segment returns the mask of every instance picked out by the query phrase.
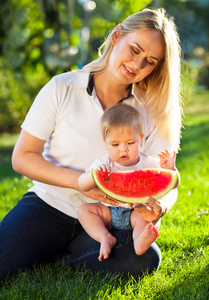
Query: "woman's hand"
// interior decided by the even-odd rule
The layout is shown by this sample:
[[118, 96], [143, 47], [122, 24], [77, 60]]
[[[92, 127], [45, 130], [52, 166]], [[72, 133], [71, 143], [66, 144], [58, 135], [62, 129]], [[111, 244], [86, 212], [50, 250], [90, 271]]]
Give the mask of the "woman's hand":
[[97, 201], [106, 203], [110, 205], [117, 206], [119, 205], [119, 202], [111, 198], [103, 193], [98, 187], [94, 187], [94, 188], [87, 192], [86, 192], [79, 190], [81, 193], [88, 197]]
[[147, 203], [143, 204], [138, 204], [136, 203], [132, 205], [132, 209], [133, 207], [141, 216], [145, 221], [152, 222], [157, 220], [162, 217], [163, 213], [162, 205], [160, 201], [161, 200], [155, 200], [152, 198], [148, 198], [147, 201]]

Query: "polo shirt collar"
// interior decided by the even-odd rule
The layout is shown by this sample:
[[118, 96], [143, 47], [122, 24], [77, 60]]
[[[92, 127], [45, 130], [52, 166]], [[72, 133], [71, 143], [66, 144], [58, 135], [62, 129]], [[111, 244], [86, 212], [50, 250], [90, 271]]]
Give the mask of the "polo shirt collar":
[[69, 75], [67, 85], [75, 87], [83, 88], [87, 88], [89, 79], [89, 73], [87, 72], [82, 71], [78, 70], [80, 71], [72, 71], [68, 73]]
[[93, 74], [90, 73], [89, 76], [87, 90], [88, 94], [91, 96], [93, 91], [94, 85], [94, 81]]
[[[87, 89], [87, 93], [91, 96], [93, 91], [94, 85], [93, 75], [88, 73], [89, 72], [85, 72], [78, 70], [80, 71], [75, 71], [69, 72], [68, 85], [76, 87], [85, 88]], [[132, 84], [132, 86], [128, 93], [126, 97], [125, 97], [118, 102], [121, 102], [129, 98], [132, 96], [134, 96], [138, 101], [143, 103], [144, 101], [140, 90], [137, 84]]]

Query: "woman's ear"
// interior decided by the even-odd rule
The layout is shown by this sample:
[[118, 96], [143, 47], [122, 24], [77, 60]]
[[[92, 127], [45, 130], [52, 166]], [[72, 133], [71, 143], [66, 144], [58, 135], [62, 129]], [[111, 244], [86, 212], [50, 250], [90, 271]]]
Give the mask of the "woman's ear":
[[118, 30], [122, 28], [122, 25], [120, 24], [116, 26], [116, 31], [114, 32], [111, 38], [112, 44], [115, 45], [117, 37], [117, 36], [121, 34], [121, 32], [117, 31]]

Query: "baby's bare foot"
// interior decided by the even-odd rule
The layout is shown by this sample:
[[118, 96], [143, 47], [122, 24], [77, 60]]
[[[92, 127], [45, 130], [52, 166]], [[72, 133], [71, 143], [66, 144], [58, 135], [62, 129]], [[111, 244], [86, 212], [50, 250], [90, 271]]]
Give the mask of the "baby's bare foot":
[[159, 235], [159, 233], [157, 229], [152, 223], [148, 223], [145, 228], [143, 232], [135, 239], [134, 244], [135, 250], [137, 255], [141, 255], [147, 251], [150, 246], [156, 239]]
[[102, 237], [101, 242], [99, 257], [98, 256], [99, 261], [103, 261], [101, 260], [106, 259], [108, 258], [112, 248], [114, 247], [117, 241], [115, 237], [113, 236], [108, 232], [108, 234], [106, 234], [106, 235]]

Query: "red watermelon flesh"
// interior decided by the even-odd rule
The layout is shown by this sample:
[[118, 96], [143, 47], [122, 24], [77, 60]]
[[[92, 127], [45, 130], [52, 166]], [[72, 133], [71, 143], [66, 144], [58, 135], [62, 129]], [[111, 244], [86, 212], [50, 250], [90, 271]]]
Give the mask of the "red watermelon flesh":
[[105, 172], [100, 170], [92, 170], [92, 176], [97, 186], [107, 195], [116, 200], [129, 203], [146, 203], [147, 197], [151, 197], [156, 200], [160, 198], [169, 192], [174, 186], [177, 180], [178, 173], [175, 171], [164, 169], [156, 169], [146, 169], [134, 171], [109, 172]]

